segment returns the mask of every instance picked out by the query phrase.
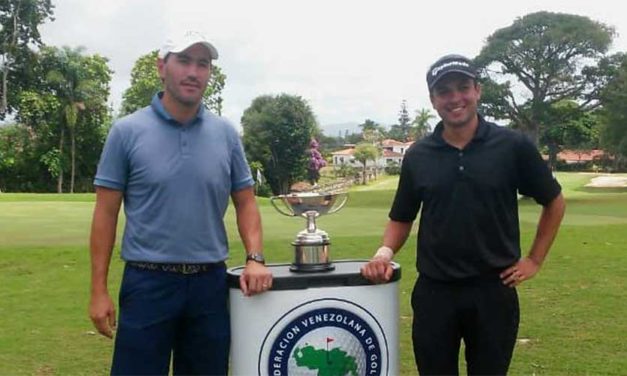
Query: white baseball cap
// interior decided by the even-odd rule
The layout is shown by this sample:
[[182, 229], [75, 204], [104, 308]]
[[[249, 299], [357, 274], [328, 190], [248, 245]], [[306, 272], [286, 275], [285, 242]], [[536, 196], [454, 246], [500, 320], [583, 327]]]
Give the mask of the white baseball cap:
[[218, 51], [203, 35], [195, 31], [185, 31], [182, 35], [168, 38], [158, 52], [158, 57], [163, 59], [170, 53], [179, 53], [185, 50], [195, 44], [200, 44], [206, 47], [209, 50], [211, 59], [218, 59]]

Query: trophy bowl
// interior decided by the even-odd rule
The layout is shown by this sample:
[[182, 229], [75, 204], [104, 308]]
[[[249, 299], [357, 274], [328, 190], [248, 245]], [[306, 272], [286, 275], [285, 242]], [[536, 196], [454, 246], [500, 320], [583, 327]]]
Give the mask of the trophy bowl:
[[271, 197], [271, 203], [279, 213], [291, 217], [305, 217], [307, 222], [307, 227], [298, 233], [293, 243], [295, 254], [294, 261], [290, 270], [297, 272], [316, 272], [334, 270], [329, 257], [330, 239], [326, 232], [316, 227], [316, 218], [321, 215], [333, 214], [338, 211], [346, 204], [348, 197], [346, 192], [337, 193], [315, 192], [300, 192]]
[[[276, 196], [271, 197], [271, 202], [277, 211], [286, 216], [306, 216], [306, 213], [312, 211], [318, 213], [318, 215], [332, 214], [340, 210], [345, 204], [348, 197], [347, 193], [299, 192]], [[277, 206], [274, 201], [280, 201], [283, 207]]]

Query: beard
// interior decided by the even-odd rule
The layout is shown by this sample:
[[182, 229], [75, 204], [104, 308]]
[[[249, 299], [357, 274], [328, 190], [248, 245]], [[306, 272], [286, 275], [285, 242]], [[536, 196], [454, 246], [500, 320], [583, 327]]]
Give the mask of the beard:
[[186, 107], [194, 107], [200, 104], [206, 87], [198, 83], [197, 93], [191, 94], [185, 93], [185, 85], [182, 83], [166, 83], [165, 89], [172, 98], [182, 105]]

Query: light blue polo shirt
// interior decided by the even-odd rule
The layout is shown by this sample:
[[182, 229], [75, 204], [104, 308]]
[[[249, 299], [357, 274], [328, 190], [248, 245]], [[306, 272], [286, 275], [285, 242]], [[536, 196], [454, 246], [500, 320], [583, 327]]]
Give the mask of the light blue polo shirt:
[[174, 120], [164, 108], [157, 93], [153, 99], [151, 105], [115, 122], [109, 133], [100, 159], [94, 185], [123, 191], [126, 222], [122, 244], [121, 258], [127, 261], [139, 261], [161, 263], [204, 263], [224, 261], [227, 257], [228, 245], [223, 218], [228, 205], [230, 194], [254, 184], [244, 153], [240, 139], [234, 127], [224, 119], [204, 110], [202, 106], [193, 120], [183, 125]]

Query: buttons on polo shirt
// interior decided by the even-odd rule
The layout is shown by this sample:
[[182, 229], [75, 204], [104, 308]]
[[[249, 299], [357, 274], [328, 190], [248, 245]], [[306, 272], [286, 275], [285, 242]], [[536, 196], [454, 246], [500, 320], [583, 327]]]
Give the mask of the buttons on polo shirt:
[[458, 171], [461, 173], [463, 173], [465, 169], [463, 165], [462, 164], [462, 159], [464, 155], [464, 152], [460, 150], [458, 152], [459, 161], [457, 162], [459, 163], [458, 167]]
[[180, 132], [180, 147], [181, 153], [184, 157], [185, 156], [189, 154], [189, 137], [190, 133], [186, 127], [183, 127]]

